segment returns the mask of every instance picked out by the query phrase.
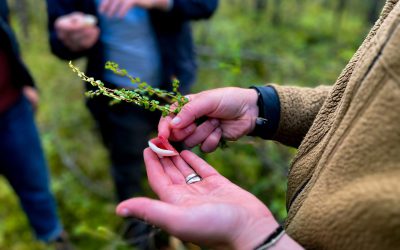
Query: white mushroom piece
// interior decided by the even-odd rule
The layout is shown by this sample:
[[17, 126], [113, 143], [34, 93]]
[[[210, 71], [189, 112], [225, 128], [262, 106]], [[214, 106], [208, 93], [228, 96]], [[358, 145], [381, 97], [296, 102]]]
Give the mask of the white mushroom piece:
[[164, 138], [159, 136], [147, 142], [151, 150], [157, 154], [159, 158], [168, 157], [179, 155], [179, 154], [168, 141]]

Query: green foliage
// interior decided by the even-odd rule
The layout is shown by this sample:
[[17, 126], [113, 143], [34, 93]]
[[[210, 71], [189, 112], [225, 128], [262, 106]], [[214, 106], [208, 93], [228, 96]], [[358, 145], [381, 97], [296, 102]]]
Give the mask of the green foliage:
[[[105, 68], [120, 76], [129, 78], [132, 84], [138, 85], [136, 89], [128, 90], [123, 88], [119, 89], [112, 89], [105, 87], [103, 82], [87, 76], [69, 61], [69, 66], [82, 80], [89, 83], [93, 86], [99, 88], [96, 90], [86, 92], [86, 96], [92, 98], [95, 96], [104, 95], [115, 99], [113, 103], [124, 101], [129, 103], [133, 103], [150, 111], [159, 110], [164, 117], [171, 113], [176, 115], [188, 101], [188, 98], [184, 97], [178, 90], [179, 86], [179, 82], [176, 78], [172, 83], [172, 93], [158, 88], [154, 88], [145, 82], [141, 82], [140, 78], [131, 76], [125, 69], [121, 69], [117, 63], [108, 61], [105, 66]], [[159, 99], [161, 99], [168, 103], [161, 106]], [[158, 99], [149, 99], [154, 96]], [[171, 104], [176, 104], [172, 106]]]

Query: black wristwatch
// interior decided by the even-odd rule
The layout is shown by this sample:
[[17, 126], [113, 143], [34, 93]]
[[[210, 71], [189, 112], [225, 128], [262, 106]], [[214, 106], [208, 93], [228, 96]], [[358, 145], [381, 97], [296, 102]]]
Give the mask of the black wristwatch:
[[247, 135], [251, 136], [256, 136], [260, 137], [264, 139], [272, 139], [277, 131], [279, 125], [280, 115], [280, 104], [279, 97], [275, 89], [271, 86], [252, 86], [249, 88], [256, 90], [258, 95], [257, 104], [259, 111], [258, 117], [256, 118], [255, 127], [253, 131]]

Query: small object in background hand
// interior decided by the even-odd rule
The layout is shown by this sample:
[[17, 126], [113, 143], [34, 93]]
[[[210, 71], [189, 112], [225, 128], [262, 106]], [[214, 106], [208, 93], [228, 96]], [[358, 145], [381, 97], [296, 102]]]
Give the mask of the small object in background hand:
[[72, 13], [58, 18], [55, 25], [60, 28], [68, 29], [72, 27], [93, 26], [97, 25], [97, 17], [93, 15], [73, 12], [75, 13]]
[[97, 24], [97, 18], [93, 15], [87, 14], [86, 13], [83, 19], [83, 20], [85, 24], [85, 25], [89, 26], [93, 26]]
[[161, 136], [159, 136], [157, 137], [152, 139], [148, 142], [149, 146], [152, 150], [152, 151], [156, 153], [160, 158], [174, 156], [179, 155], [178, 151], [169, 143], [167, 139]]

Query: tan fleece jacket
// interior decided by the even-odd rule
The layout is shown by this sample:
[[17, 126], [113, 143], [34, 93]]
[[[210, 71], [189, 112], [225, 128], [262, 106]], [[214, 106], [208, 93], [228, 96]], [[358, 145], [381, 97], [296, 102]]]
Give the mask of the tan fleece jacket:
[[307, 249], [400, 249], [400, 3], [396, 0], [388, 0], [379, 19], [357, 52], [342, 73], [333, 87], [320, 87], [315, 89], [292, 87], [274, 86], [278, 93], [281, 105], [281, 119], [275, 139], [289, 145], [295, 145], [302, 141], [299, 151], [290, 168], [287, 194], [288, 214], [286, 229], [290, 235]]

